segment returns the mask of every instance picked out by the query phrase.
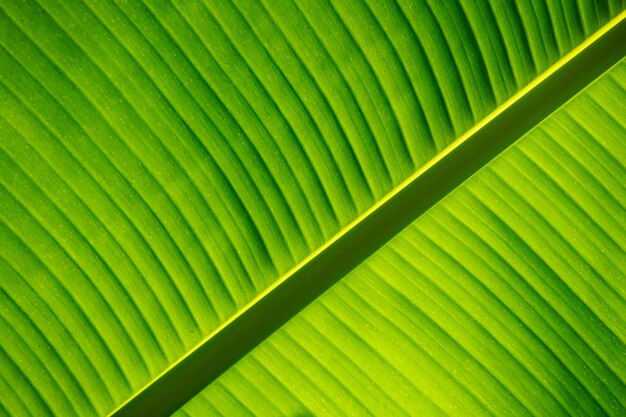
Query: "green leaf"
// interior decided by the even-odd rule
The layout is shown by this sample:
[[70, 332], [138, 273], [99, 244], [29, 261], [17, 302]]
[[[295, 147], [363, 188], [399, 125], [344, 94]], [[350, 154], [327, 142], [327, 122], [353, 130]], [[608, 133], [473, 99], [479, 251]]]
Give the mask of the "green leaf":
[[626, 60], [511, 147], [373, 255], [181, 409], [176, 415], [479, 415], [622, 416], [626, 411], [626, 223]]
[[[0, 370], [0, 415], [105, 415], [118, 407], [138, 415], [173, 410], [377, 248], [625, 54], [623, 1], [506, 2], [468, 1], [112, 1], [0, 0]], [[520, 150], [539, 130], [470, 181], [477, 189], [502, 191], [507, 197], [468, 194], [465, 184], [310, 307], [314, 317], [298, 316], [190, 404], [199, 413], [244, 414], [246, 406], [261, 416], [312, 411], [316, 414], [392, 413], [446, 410], [448, 406], [503, 414], [575, 412], [620, 415], [624, 393], [623, 203], [623, 66], [611, 75], [612, 84], [597, 94], [607, 113], [587, 105], [564, 122], [563, 133], [553, 126], [535, 164]], [[454, 294], [442, 312], [424, 311], [419, 333], [405, 305], [429, 300], [394, 285], [394, 281], [444, 280], [473, 287]], [[528, 270], [558, 286], [548, 297], [529, 283], [514, 291], [533, 309], [487, 285], [469, 277], [486, 271], [526, 282]], [[484, 172], [535, 176], [563, 166], [533, 186], [540, 200], [520, 197]], [[396, 363], [395, 349], [426, 355], [436, 343], [450, 347], [445, 360]], [[467, 335], [472, 350], [445, 345], [455, 337], [437, 320], [456, 320], [471, 320]], [[380, 323], [377, 344], [394, 339], [410, 345], [368, 345], [360, 321], [367, 314]], [[357, 281], [366, 287], [347, 313], [341, 307], [341, 292]], [[454, 363], [479, 385], [439, 379]], [[546, 240], [534, 245], [525, 236], [519, 254], [511, 238], [535, 231]], [[464, 304], [471, 296], [486, 303], [477, 322]], [[326, 392], [328, 409], [313, 409], [314, 386]], [[477, 212], [472, 223], [457, 212], [466, 205]], [[412, 248], [413, 233], [423, 237], [414, 254], [401, 252]], [[511, 213], [524, 208], [524, 214], [510, 220], [495, 209]], [[500, 248], [499, 242], [498, 227], [510, 231]], [[384, 384], [366, 396], [370, 380]], [[435, 258], [431, 267], [417, 262], [420, 257]], [[281, 365], [297, 344], [296, 357]], [[492, 370], [494, 356], [506, 363]], [[221, 356], [201, 354], [214, 347]], [[511, 351], [506, 344], [528, 342]]]

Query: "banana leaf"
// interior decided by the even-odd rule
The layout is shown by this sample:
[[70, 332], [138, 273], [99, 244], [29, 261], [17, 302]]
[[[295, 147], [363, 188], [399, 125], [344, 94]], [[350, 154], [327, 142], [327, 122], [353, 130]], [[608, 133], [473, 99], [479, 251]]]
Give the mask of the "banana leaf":
[[168, 415], [211, 384], [180, 411], [181, 415], [623, 415], [625, 410], [625, 175], [624, 116], [626, 17], [623, 1], [327, 0], [144, 0], [0, 0], [0, 415]]

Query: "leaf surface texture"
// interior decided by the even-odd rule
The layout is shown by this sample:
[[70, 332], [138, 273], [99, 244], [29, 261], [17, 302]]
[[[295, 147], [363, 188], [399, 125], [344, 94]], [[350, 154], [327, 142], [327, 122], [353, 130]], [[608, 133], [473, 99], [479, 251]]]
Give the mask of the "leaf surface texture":
[[[1, 412], [11, 415], [105, 415], [113, 410], [286, 273], [501, 104], [622, 11], [622, 1], [243, 1], [106, 1], [0, 0], [0, 315]], [[517, 360], [512, 368], [485, 369], [484, 392], [499, 398], [495, 412], [569, 412], [568, 394], [585, 410], [623, 411], [623, 253], [623, 160], [623, 119], [619, 119], [624, 77], [621, 68], [597, 97], [606, 110], [571, 111], [571, 118], [540, 129], [541, 150], [513, 151], [512, 169], [475, 182], [475, 191], [461, 191], [427, 217], [396, 240], [418, 242], [415, 254], [407, 244], [391, 244], [347, 280], [366, 284], [396, 268], [410, 270], [426, 286], [454, 270], [462, 300], [487, 300], [480, 312], [442, 303], [455, 295], [439, 289], [433, 305], [468, 321], [467, 328], [490, 342], [447, 358], [479, 367], [484, 354]], [[365, 301], [346, 283], [315, 305], [322, 316], [345, 296], [351, 300], [330, 325], [341, 327], [364, 352], [374, 352], [346, 322], [348, 311], [375, 311], [386, 331], [400, 332], [413, 319], [392, 319], [411, 295], [390, 281], [376, 300]], [[260, 382], [239, 365], [209, 389], [220, 390], [216, 411], [231, 403], [240, 412], [280, 414], [313, 407], [295, 389], [272, 399], [277, 409], [253, 410], [248, 395], [259, 395]], [[426, 412], [451, 411], [414, 379], [424, 374], [384, 374], [395, 367], [375, 354], [384, 384], [376, 392], [383, 410], [413, 411], [389, 386], [398, 378], [406, 389], [420, 391]], [[335, 397], [321, 413], [378, 412], [330, 368], [319, 373], [345, 392], [345, 404]], [[272, 355], [290, 354], [274, 341], [285, 337], [300, 345], [299, 318], [267, 342]], [[519, 373], [534, 396], [520, 400], [514, 388], [498, 385], [509, 370]], [[285, 370], [306, 379], [306, 367], [319, 367], [328, 353], [305, 365], [304, 349]], [[487, 400], [469, 388], [458, 389], [459, 400], [483, 412]], [[539, 359], [579, 384], [565, 389], [538, 367]], [[427, 310], [420, 325], [440, 329], [443, 344], [455, 339]], [[506, 251], [496, 238], [504, 232], [523, 243], [524, 252]], [[307, 328], [329, 353], [341, 349], [312, 324]], [[442, 375], [455, 369], [441, 357], [424, 363]], [[562, 325], [574, 335], [547, 341], [541, 335]], [[537, 288], [525, 272], [554, 281], [554, 289]], [[232, 375], [241, 375], [241, 386], [252, 387], [232, 395]], [[506, 288], [490, 288], [500, 273], [509, 278]], [[517, 350], [505, 347], [516, 337], [530, 344]], [[521, 302], [536, 303], [533, 317], [518, 317], [530, 308]], [[255, 351], [246, 362], [266, 366]], [[345, 374], [356, 359], [345, 352]], [[562, 348], [566, 359], [544, 352]], [[474, 220], [461, 217], [466, 210], [478, 212]], [[550, 197], [566, 214], [541, 200]], [[509, 292], [518, 305], [501, 302]], [[592, 391], [596, 378], [608, 387]], [[279, 382], [288, 374], [270, 376], [258, 375]], [[532, 196], [515, 185], [534, 187]], [[546, 410], [527, 408], [538, 400]], [[557, 140], [571, 134], [574, 145]]]

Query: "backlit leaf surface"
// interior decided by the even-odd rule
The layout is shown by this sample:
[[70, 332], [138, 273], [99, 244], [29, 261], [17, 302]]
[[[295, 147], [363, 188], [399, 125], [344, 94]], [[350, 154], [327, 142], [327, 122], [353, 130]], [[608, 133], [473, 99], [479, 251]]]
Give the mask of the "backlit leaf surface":
[[[474, 125], [623, 10], [622, 1], [248, 1], [112, 1], [0, 0], [0, 411], [10, 415], [107, 415], [287, 272]], [[209, 388], [209, 404], [221, 413], [292, 414], [308, 410], [316, 414], [454, 412], [448, 406], [500, 415], [581, 411], [620, 414], [624, 407], [623, 196], [624, 172], [623, 69], [616, 69], [593, 99], [587, 93], [544, 125], [386, 247], [341, 284]], [[457, 366], [482, 386], [452, 377]], [[469, 347], [463, 348], [453, 330], [464, 329]], [[262, 392], [289, 382], [289, 388]], [[200, 398], [184, 410], [192, 413]]]

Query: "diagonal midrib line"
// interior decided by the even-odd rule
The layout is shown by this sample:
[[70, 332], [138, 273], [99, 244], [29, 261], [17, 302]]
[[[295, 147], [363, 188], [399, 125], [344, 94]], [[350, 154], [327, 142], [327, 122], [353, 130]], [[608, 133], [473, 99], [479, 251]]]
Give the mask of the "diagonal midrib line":
[[626, 10], [615, 18], [464, 134], [331, 239], [293, 268], [179, 359], [112, 412], [110, 416], [152, 416], [169, 415], [214, 380], [296, 314], [388, 241], [526, 133], [573, 97], [626, 55]]

